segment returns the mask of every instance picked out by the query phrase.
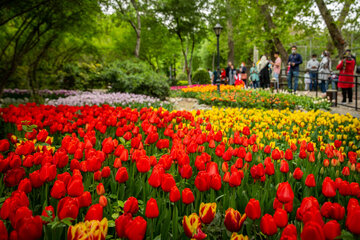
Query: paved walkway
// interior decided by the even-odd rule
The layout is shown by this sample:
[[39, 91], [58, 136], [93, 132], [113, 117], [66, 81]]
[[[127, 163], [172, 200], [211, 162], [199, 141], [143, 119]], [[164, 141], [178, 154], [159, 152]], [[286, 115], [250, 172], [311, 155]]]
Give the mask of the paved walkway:
[[[191, 98], [170, 98], [169, 101], [174, 104], [174, 109], [177, 110], [185, 110], [189, 111], [201, 109], [206, 110], [210, 109], [213, 107], [207, 105], [199, 104], [197, 99]], [[342, 106], [338, 105], [337, 107], [332, 107], [330, 111], [331, 113], [336, 114], [346, 115], [348, 113], [354, 117], [359, 118], [360, 118], [360, 108], [358, 112], [354, 110], [356, 109], [345, 106]], [[309, 95], [313, 93], [302, 92], [297, 93], [300, 95]]]

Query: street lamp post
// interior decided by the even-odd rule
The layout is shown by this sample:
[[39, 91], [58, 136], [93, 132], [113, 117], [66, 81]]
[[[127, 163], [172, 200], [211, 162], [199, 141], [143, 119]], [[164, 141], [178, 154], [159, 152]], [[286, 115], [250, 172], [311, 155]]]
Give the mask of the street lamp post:
[[220, 93], [220, 84], [221, 80], [220, 79], [220, 60], [219, 43], [219, 37], [221, 32], [223, 28], [219, 23], [217, 23], [214, 28], [214, 31], [216, 35], [217, 39], [217, 77], [216, 81], [217, 87], [218, 92]]

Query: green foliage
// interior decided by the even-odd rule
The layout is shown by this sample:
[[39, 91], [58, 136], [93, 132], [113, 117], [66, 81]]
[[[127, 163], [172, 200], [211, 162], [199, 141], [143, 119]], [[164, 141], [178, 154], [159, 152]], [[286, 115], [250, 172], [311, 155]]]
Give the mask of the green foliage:
[[200, 69], [197, 70], [193, 76], [193, 83], [198, 84], [210, 84], [211, 82], [209, 74], [205, 69], [200, 68]]
[[188, 81], [178, 81], [178, 84], [176, 85], [180, 86], [184, 86], [188, 85]]
[[117, 61], [107, 66], [101, 74], [100, 79], [105, 82], [107, 82], [112, 86], [110, 91], [115, 92], [125, 92], [141, 94], [157, 97], [161, 99], [165, 99], [165, 97], [169, 96], [170, 88], [166, 77], [153, 71], [147, 64], [139, 60], [135, 59], [133, 60]]
[[178, 82], [183, 81], [189, 82], [187, 80], [187, 75], [185, 73], [181, 72], [176, 76], [176, 80], [177, 78]]
[[72, 64], [70, 63], [65, 65], [63, 70], [62, 77], [63, 81], [61, 87], [65, 89], [70, 89], [87, 90], [91, 89], [104, 88], [105, 84], [100, 73], [102, 69], [102, 65], [98, 64], [90, 63], [91, 64], [84, 63], [80, 63]]

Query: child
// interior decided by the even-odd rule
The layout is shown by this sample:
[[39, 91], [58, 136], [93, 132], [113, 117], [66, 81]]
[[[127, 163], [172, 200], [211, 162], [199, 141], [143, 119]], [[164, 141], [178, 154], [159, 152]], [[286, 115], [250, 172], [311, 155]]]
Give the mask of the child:
[[305, 84], [305, 90], [308, 91], [310, 90], [310, 85], [311, 81], [309, 71], [306, 71], [305, 75], [304, 76], [305, 81], [304, 79]]

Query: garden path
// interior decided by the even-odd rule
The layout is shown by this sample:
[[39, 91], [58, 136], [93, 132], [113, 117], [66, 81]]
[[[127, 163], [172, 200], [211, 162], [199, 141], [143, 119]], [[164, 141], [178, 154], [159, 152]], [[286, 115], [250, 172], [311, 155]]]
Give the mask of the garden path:
[[[197, 100], [193, 98], [170, 98], [169, 101], [174, 104], [174, 109], [177, 110], [185, 110], [189, 111], [201, 109], [206, 110], [211, 109], [211, 107], [206, 105], [200, 104], [199, 105], [198, 100]], [[355, 109], [349, 107], [343, 106], [338, 105], [337, 107], [332, 107], [330, 111], [331, 113], [336, 114], [345, 115], [348, 113], [354, 117], [359, 118], [360, 118], [360, 111], [355, 111]]]

